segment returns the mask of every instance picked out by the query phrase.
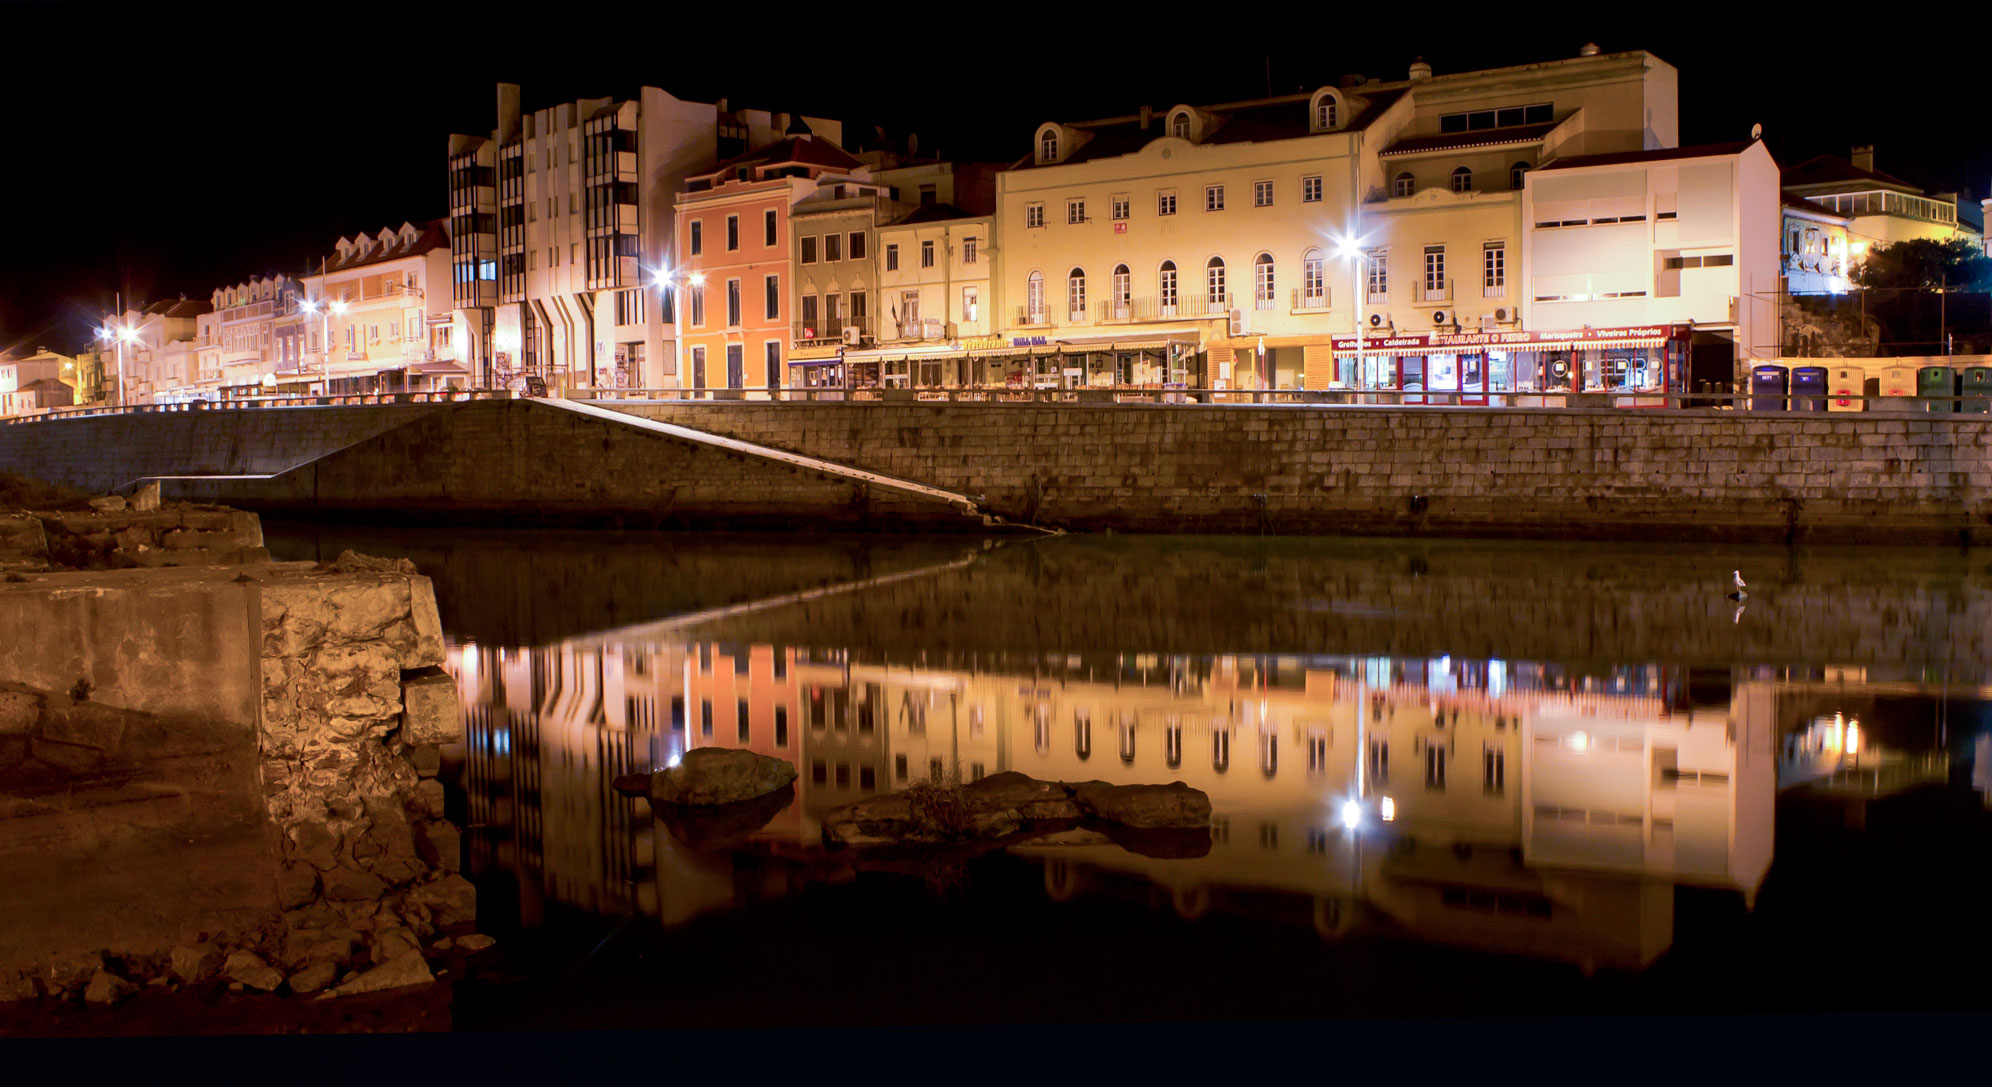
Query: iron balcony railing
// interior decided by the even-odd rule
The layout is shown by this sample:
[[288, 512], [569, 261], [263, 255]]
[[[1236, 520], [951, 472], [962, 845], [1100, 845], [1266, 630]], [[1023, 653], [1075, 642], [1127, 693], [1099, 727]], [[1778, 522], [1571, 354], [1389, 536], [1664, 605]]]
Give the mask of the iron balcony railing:
[[1206, 295], [1148, 296], [1106, 301], [1095, 304], [1093, 318], [1096, 323], [1142, 322], [1182, 318], [1227, 317], [1233, 305], [1231, 294]]
[[1330, 309], [1330, 289], [1324, 285], [1313, 289], [1302, 287], [1292, 289], [1292, 309], [1297, 312], [1324, 311]]

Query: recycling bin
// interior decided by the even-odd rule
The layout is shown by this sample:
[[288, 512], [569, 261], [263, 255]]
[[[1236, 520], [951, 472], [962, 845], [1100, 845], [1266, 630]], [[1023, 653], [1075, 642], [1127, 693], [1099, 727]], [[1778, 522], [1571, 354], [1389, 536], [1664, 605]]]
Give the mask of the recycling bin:
[[1935, 413], [1949, 413], [1954, 411], [1954, 403], [1956, 374], [1949, 366], [1926, 366], [1917, 370], [1917, 396], [1924, 411]]
[[1853, 412], [1866, 410], [1866, 402], [1863, 398], [1865, 387], [1865, 371], [1858, 367], [1834, 367], [1829, 371], [1828, 384], [1828, 410], [1834, 412]]
[[1975, 413], [1992, 413], [1992, 367], [1976, 366], [1964, 369], [1961, 380], [1960, 395], [1970, 398], [1962, 402], [1959, 407], [1959, 411]]
[[1875, 410], [1902, 412], [1920, 410], [1921, 405], [1916, 399], [1916, 373], [1914, 367], [1894, 366], [1881, 369], [1878, 376], [1877, 396], [1883, 398], [1876, 403]]
[[1791, 369], [1791, 391], [1793, 395], [1793, 410], [1819, 412], [1827, 409], [1828, 368], [1817, 366], [1801, 366]]
[[1761, 365], [1753, 368], [1751, 374], [1751, 394], [1750, 411], [1787, 411], [1787, 397], [1789, 390], [1789, 371], [1786, 367], [1774, 365]]

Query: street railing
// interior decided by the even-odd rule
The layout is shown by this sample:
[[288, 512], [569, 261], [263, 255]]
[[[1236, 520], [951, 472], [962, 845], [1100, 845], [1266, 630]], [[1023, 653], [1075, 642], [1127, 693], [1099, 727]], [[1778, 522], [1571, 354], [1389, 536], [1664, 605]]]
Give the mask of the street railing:
[[[1110, 405], [1125, 404], [1308, 406], [1513, 410], [1630, 410], [1657, 409], [1828, 417], [1864, 413], [1949, 416], [1959, 421], [1992, 420], [1992, 397], [1982, 395], [1900, 397], [1871, 395], [1764, 394], [1668, 391], [1529, 391], [1481, 392], [1339, 388], [1319, 390], [1194, 388], [1183, 386], [1111, 386], [1022, 388], [1005, 385], [916, 388], [874, 387], [848, 389], [819, 387], [752, 388], [584, 389], [551, 391], [550, 396], [590, 402], [732, 403], [1018, 403]], [[526, 399], [526, 395], [505, 388], [334, 395], [287, 395], [240, 397], [121, 407], [98, 405], [57, 409], [0, 419], [6, 425], [113, 415]]]

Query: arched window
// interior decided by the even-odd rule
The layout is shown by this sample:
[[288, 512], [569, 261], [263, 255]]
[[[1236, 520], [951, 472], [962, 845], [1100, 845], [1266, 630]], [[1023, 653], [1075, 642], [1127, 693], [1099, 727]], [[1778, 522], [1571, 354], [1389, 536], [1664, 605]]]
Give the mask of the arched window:
[[1318, 308], [1325, 304], [1325, 263], [1322, 251], [1310, 248], [1303, 255], [1303, 273], [1302, 294], [1303, 306]]
[[1273, 308], [1275, 285], [1274, 261], [1270, 253], [1260, 253], [1254, 261], [1255, 308], [1262, 310], [1269, 310]]
[[1040, 140], [1040, 162], [1057, 162], [1059, 146], [1057, 130], [1047, 129], [1042, 134]]
[[1086, 304], [1086, 277], [1082, 268], [1073, 267], [1068, 275], [1068, 317], [1070, 322], [1079, 323], [1084, 321]]
[[1170, 136], [1187, 140], [1190, 138], [1190, 122], [1188, 114], [1184, 112], [1180, 112], [1172, 116], [1170, 124]]
[[1119, 264], [1113, 269], [1110, 287], [1111, 291], [1110, 303], [1113, 308], [1113, 314], [1117, 319], [1126, 320], [1131, 316], [1131, 275], [1127, 265]]
[[1221, 257], [1211, 257], [1207, 263], [1207, 306], [1213, 309], [1229, 309], [1229, 302], [1226, 290], [1225, 265]]
[[1324, 96], [1316, 106], [1316, 127], [1323, 130], [1333, 129], [1337, 123], [1337, 101], [1331, 96]]
[[1472, 172], [1469, 168], [1463, 166], [1455, 169], [1451, 175], [1451, 188], [1453, 192], [1458, 193], [1471, 192], [1473, 187]]
[[1177, 268], [1173, 261], [1165, 261], [1161, 265], [1159, 279], [1159, 298], [1163, 316], [1176, 316], [1178, 303], [1178, 283]]
[[1045, 309], [1044, 278], [1041, 272], [1034, 270], [1028, 274], [1027, 283], [1025, 324], [1044, 324]]
[[1392, 192], [1392, 197], [1407, 197], [1413, 195], [1415, 182], [1413, 175], [1408, 172], [1397, 174], [1393, 181]]
[[1531, 168], [1531, 164], [1525, 161], [1518, 161], [1510, 167], [1510, 181], [1512, 190], [1519, 191], [1524, 187], [1524, 176]]
[[1074, 712], [1075, 736], [1075, 754], [1082, 761], [1090, 758], [1091, 744], [1091, 727], [1090, 712], [1082, 710]]

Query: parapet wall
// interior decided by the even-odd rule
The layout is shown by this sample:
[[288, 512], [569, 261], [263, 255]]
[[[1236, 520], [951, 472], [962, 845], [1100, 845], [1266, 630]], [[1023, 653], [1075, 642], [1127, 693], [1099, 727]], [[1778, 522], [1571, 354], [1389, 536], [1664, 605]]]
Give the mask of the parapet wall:
[[988, 507], [1007, 516], [1077, 529], [1152, 532], [1522, 536], [1547, 534], [1632, 539], [1821, 540], [1959, 543], [1992, 541], [1992, 416], [1909, 417], [1876, 415], [1786, 416], [1690, 411], [1082, 405], [727, 402], [611, 405], [636, 414], [986, 497]]

